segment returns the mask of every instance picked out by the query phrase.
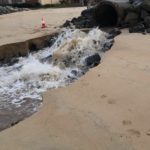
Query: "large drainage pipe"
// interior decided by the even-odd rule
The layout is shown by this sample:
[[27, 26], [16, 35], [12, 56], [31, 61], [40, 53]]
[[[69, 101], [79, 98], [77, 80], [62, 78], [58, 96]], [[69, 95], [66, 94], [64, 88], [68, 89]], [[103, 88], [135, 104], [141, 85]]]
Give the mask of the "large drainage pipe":
[[129, 2], [125, 0], [124, 2], [117, 0], [103, 0], [95, 7], [94, 12], [94, 19], [97, 25], [99, 25], [101, 27], [107, 27], [118, 26], [124, 19], [126, 13], [126, 9], [130, 7], [130, 6]]

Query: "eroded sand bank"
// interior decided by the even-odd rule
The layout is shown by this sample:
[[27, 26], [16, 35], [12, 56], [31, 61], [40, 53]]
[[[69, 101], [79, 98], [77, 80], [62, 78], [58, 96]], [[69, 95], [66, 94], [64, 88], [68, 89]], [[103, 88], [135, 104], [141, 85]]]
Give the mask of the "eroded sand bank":
[[97, 67], [92, 69], [84, 76], [79, 80], [67, 87], [49, 91], [44, 94], [44, 104], [40, 111], [24, 121], [15, 126], [0, 133], [0, 149], [5, 150], [93, 150], [91, 149], [100, 150], [149, 150], [150, 140], [150, 122], [149, 118], [150, 114], [150, 94], [149, 96], [150, 90], [149, 86], [150, 84], [150, 51], [149, 47], [150, 35], [132, 34], [124, 33], [117, 37], [115, 44], [111, 50], [106, 53], [101, 64]]

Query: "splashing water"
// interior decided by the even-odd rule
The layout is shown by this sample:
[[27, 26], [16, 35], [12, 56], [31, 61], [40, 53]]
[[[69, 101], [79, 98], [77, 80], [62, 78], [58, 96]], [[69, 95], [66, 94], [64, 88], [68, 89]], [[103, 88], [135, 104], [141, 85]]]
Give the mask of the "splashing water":
[[[83, 68], [87, 66], [85, 66], [85, 58], [93, 54], [98, 53], [102, 55], [101, 49], [102, 49], [105, 43], [110, 42], [107, 38], [107, 34], [96, 28], [90, 31], [89, 33], [85, 33], [80, 30], [76, 29], [66, 29], [63, 33], [58, 36], [54, 43], [50, 48], [46, 48], [35, 53], [30, 54], [29, 57], [19, 58], [19, 62], [11, 66], [4, 66], [0, 67], [0, 102], [2, 106], [4, 101], [17, 106], [19, 108], [26, 98], [30, 98], [34, 100], [42, 100], [42, 93], [48, 89], [60, 87], [64, 86], [68, 84], [79, 77], [84, 73]], [[63, 68], [62, 66], [63, 63]]]

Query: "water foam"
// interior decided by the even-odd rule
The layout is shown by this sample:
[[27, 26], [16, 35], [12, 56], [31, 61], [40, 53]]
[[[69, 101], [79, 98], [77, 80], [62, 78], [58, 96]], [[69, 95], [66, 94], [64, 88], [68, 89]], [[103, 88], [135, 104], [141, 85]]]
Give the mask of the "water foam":
[[[63, 33], [59, 35], [52, 46], [31, 54], [27, 57], [19, 58], [19, 62], [11, 66], [4, 66], [0, 67], [0, 101], [7, 101], [12, 104], [16, 105], [18, 107], [23, 103], [25, 98], [30, 98], [36, 100], [42, 100], [42, 93], [48, 89], [53, 88], [61, 87], [69, 84], [72, 80], [76, 79], [83, 74], [82, 68], [85, 64], [84, 63], [85, 58], [97, 52], [97, 53], [101, 54], [101, 50], [103, 46], [106, 42], [109, 42], [107, 38], [106, 39], [107, 34], [96, 28], [90, 31], [89, 33], [85, 33], [80, 30], [76, 29], [65, 29]], [[68, 61], [69, 65], [67, 65], [62, 68], [59, 63], [56, 63], [53, 57], [55, 54], [59, 54], [63, 59], [61, 59], [57, 62], [61, 62], [61, 60], [68, 59], [68, 56], [71, 58]], [[60, 55], [65, 55], [66, 57]]]

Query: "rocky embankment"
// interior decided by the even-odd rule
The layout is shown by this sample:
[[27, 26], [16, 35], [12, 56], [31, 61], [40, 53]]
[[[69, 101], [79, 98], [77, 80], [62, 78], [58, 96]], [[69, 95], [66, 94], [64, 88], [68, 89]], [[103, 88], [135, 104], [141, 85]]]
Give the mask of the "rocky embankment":
[[0, 6], [0, 15], [12, 13], [22, 11], [27, 11], [30, 9], [26, 8], [20, 8], [8, 6]]
[[[125, 5], [121, 6], [117, 1], [115, 2], [111, 0], [106, 1], [104, 0], [100, 2], [100, 3], [93, 7], [93, 8], [82, 11], [81, 15], [77, 18], [73, 18], [72, 20], [67, 20], [64, 24], [63, 26], [66, 27], [74, 25], [77, 28], [92, 28], [96, 26], [100, 27], [106, 27], [106, 26], [104, 26], [104, 20], [105, 22], [107, 17], [103, 17], [104, 18], [100, 21], [98, 23], [95, 17], [95, 12], [96, 14], [97, 12], [97, 17], [101, 17], [98, 13], [108, 16], [108, 19], [110, 19], [109, 16], [110, 16], [114, 19], [115, 19], [112, 12], [112, 15], [109, 11], [105, 10], [107, 9], [107, 7], [102, 10], [99, 6], [102, 4], [103, 5], [107, 2], [111, 3], [108, 5], [114, 5], [113, 8], [116, 5], [118, 5], [118, 7], [123, 7], [120, 9], [123, 9], [123, 13], [122, 18], [119, 18], [118, 16], [117, 20], [119, 20], [115, 25], [115, 27], [122, 28], [129, 28], [129, 32], [132, 33], [136, 33], [134, 32], [141, 33], [150, 33], [150, 1], [148, 0], [129, 0]], [[114, 8], [114, 11], [116, 13], [120, 13], [118, 8]], [[104, 14], [107, 12], [109, 14]], [[107, 24], [107, 25], [108, 28], [109, 24]]]

